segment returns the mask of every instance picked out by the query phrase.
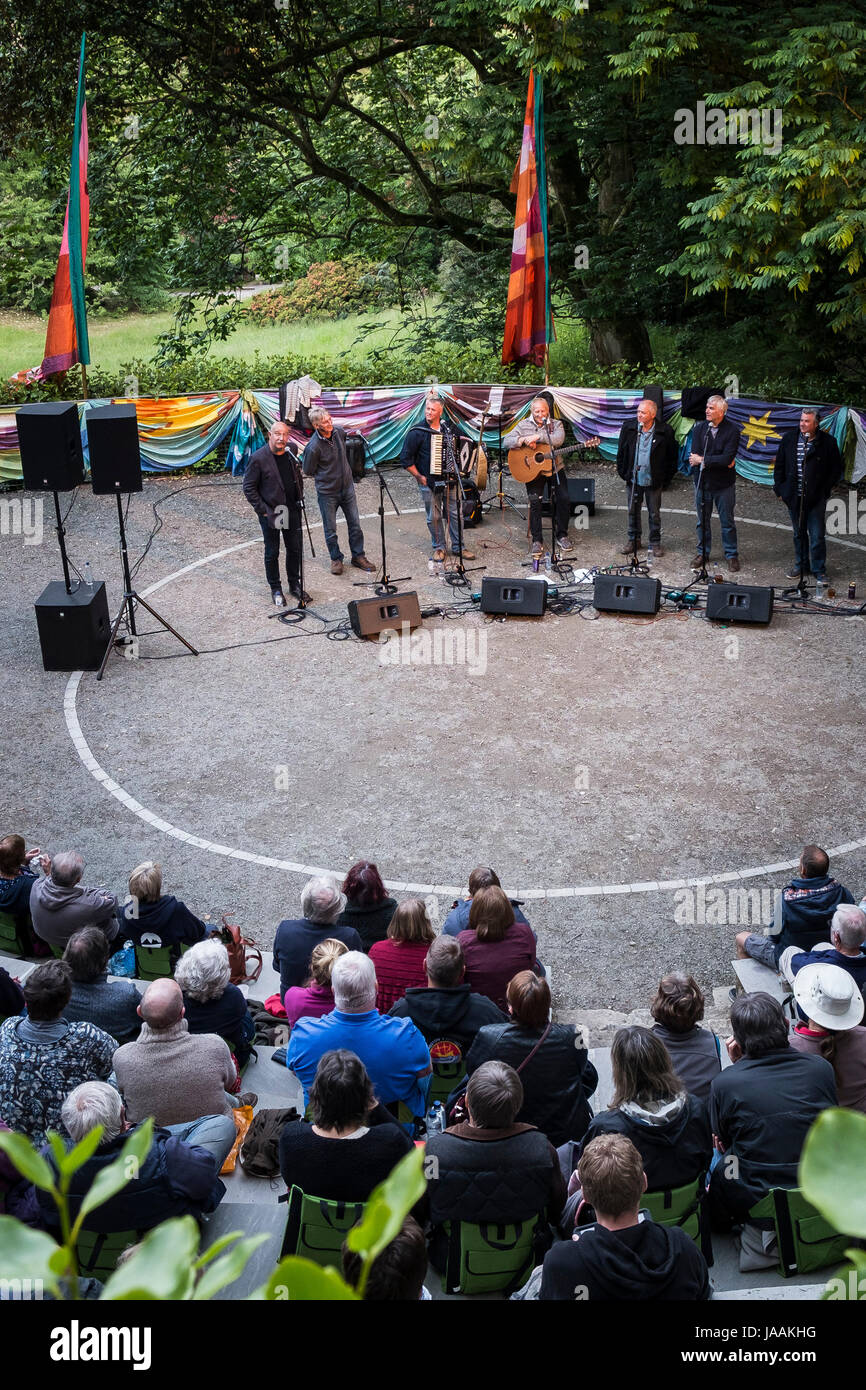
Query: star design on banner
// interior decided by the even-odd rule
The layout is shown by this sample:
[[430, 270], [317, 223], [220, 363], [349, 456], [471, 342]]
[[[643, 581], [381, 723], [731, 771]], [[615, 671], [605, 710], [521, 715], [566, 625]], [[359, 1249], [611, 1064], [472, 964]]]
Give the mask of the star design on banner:
[[746, 447], [750, 449], [754, 443], [765, 444], [772, 438], [781, 439], [781, 435], [773, 429], [770, 423], [770, 411], [768, 410], [759, 420], [751, 415], [743, 430], [747, 441]]

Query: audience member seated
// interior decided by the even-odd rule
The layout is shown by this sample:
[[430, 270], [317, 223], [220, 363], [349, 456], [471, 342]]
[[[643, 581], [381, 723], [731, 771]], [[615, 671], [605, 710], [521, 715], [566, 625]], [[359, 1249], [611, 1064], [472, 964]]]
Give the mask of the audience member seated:
[[34, 933], [50, 946], [63, 949], [71, 936], [82, 927], [92, 925], [101, 928], [109, 942], [114, 940], [120, 928], [115, 915], [118, 900], [114, 894], [102, 889], [84, 887], [81, 883], [84, 861], [78, 853], [62, 852], [52, 856], [49, 875], [31, 885], [30, 910]]
[[423, 899], [412, 898], [405, 901], [396, 908], [388, 928], [386, 939], [374, 944], [369, 951], [370, 958], [374, 963], [378, 985], [377, 1006], [381, 1013], [387, 1013], [397, 1001], [405, 995], [407, 989], [425, 987], [426, 975], [424, 965], [428, 949], [435, 936]]
[[[237, 1133], [231, 1117], [209, 1116], [189, 1126], [155, 1129], [150, 1149], [124, 1186], [86, 1216], [83, 1229], [99, 1233], [150, 1230], [164, 1220], [189, 1214], [198, 1219], [216, 1209], [226, 1190], [218, 1175]], [[69, 1192], [70, 1217], [76, 1218], [84, 1197], [103, 1170], [116, 1160], [136, 1126], [129, 1123], [121, 1097], [111, 1085], [91, 1081], [75, 1088], [62, 1103], [61, 1119], [69, 1138], [67, 1150], [83, 1140], [98, 1124], [103, 1126], [102, 1138], [93, 1156], [73, 1175]], [[57, 1230], [60, 1216], [49, 1192], [37, 1192], [46, 1229]], [[55, 1167], [50, 1150], [46, 1149], [44, 1157]]]
[[183, 994], [184, 1014], [190, 1034], [216, 1034], [226, 1041], [241, 1067], [245, 1065], [251, 1053], [255, 1030], [244, 993], [229, 980], [231, 972], [227, 948], [216, 939], [198, 942], [182, 955], [175, 968], [174, 977]]
[[818, 942], [809, 952], [804, 952], [793, 946], [786, 948], [779, 959], [779, 973], [792, 984], [798, 971], [806, 966], [817, 963], [830, 964], [843, 968], [848, 972], [861, 992], [866, 988], [866, 953], [862, 950], [866, 939], [866, 913], [861, 908], [845, 904], [836, 909], [831, 921], [829, 942]]
[[799, 1158], [809, 1128], [822, 1110], [838, 1102], [832, 1065], [822, 1057], [804, 1054], [789, 1045], [788, 1026], [781, 1005], [767, 993], [757, 992], [737, 997], [731, 1005], [732, 1036], [726, 1044], [733, 1065], [713, 1080], [710, 1096], [710, 1117], [717, 1150], [724, 1157], [712, 1170], [709, 1188], [710, 1213], [720, 1231], [745, 1220], [753, 1206], [774, 1187], [796, 1188]]
[[[429, 1301], [431, 1296], [424, 1283], [428, 1265], [427, 1245], [422, 1227], [412, 1216], [407, 1216], [398, 1234], [374, 1260], [368, 1272], [362, 1301]], [[344, 1280], [357, 1289], [361, 1271], [361, 1257], [344, 1243], [342, 1253], [342, 1268]]]
[[661, 980], [650, 1010], [655, 1023], [652, 1030], [664, 1044], [671, 1059], [673, 1070], [689, 1093], [702, 1099], [708, 1098], [712, 1081], [721, 1069], [721, 1045], [717, 1034], [698, 1025], [704, 1015], [705, 997], [694, 978], [681, 972], [672, 972]]
[[516, 973], [533, 968], [535, 961], [535, 940], [528, 924], [516, 922], [513, 907], [501, 887], [491, 886], [477, 891], [471, 902], [467, 930], [460, 932], [458, 939], [463, 950], [466, 964], [466, 978], [471, 988], [491, 999], [503, 1012], [507, 1011], [507, 985]]
[[540, 1223], [538, 1254], [549, 1244], [550, 1234], [544, 1227], [558, 1219], [565, 1201], [565, 1187], [556, 1152], [545, 1136], [533, 1126], [515, 1121], [523, 1103], [523, 1090], [519, 1076], [509, 1065], [494, 1060], [481, 1066], [470, 1078], [465, 1095], [468, 1120], [427, 1137], [426, 1160], [436, 1164], [428, 1186], [433, 1233], [430, 1248], [431, 1261], [441, 1273], [447, 1254], [446, 1222], [509, 1224], [535, 1220]]
[[305, 1105], [309, 1103], [311, 1090], [320, 1060], [326, 1052], [343, 1049], [353, 1052], [365, 1065], [379, 1101], [388, 1106], [402, 1101], [416, 1118], [424, 1115], [427, 1086], [422, 1084], [431, 1071], [428, 1048], [422, 1035], [410, 1020], [380, 1015], [375, 1007], [377, 984], [374, 965], [368, 956], [359, 951], [349, 951], [335, 962], [331, 973], [336, 1006], [332, 1012], [318, 1019], [300, 1019], [292, 1030], [287, 1052], [287, 1065], [303, 1086]]
[[310, 966], [311, 978], [307, 986], [294, 986], [286, 991], [284, 1005], [289, 1028], [291, 1029], [301, 1017], [320, 1018], [334, 1009], [334, 999], [332, 984], [332, 972], [335, 961], [347, 952], [347, 948], [343, 942], [328, 937], [313, 949]]
[[[455, 936], [468, 929], [472, 899], [479, 890], [493, 886], [501, 887], [500, 879], [493, 869], [485, 866], [478, 866], [469, 874], [468, 887], [468, 896], [454, 904], [446, 917], [442, 930], [442, 934]], [[515, 921], [529, 925], [527, 920], [521, 909], [520, 900], [510, 899], [514, 912]]]
[[818, 1054], [831, 1063], [835, 1076], [839, 1106], [866, 1113], [866, 1028], [861, 1026], [864, 1012], [863, 997], [849, 973], [832, 964], [812, 964], [798, 971], [793, 984], [794, 997], [806, 1023], [796, 1023], [791, 1029], [790, 1046], [800, 1052]]
[[223, 1039], [213, 1034], [191, 1034], [185, 1019], [182, 992], [175, 979], [161, 978], [149, 984], [138, 1008], [143, 1025], [138, 1040], [120, 1047], [114, 1057], [115, 1076], [131, 1123], [136, 1124], [150, 1116], [160, 1127], [188, 1123], [206, 1116], [232, 1114], [232, 1100], [225, 1092], [237, 1084], [236, 1071], [229, 1048]]
[[362, 1061], [352, 1052], [340, 1048], [322, 1054], [310, 1092], [311, 1124], [296, 1120], [286, 1125], [279, 1140], [280, 1171], [288, 1190], [295, 1184], [306, 1194], [326, 1199], [365, 1202], [375, 1187], [386, 1178], [413, 1145], [411, 1140], [396, 1121], [370, 1125], [370, 1116], [377, 1104], [371, 1079]]
[[284, 920], [278, 925], [273, 948], [273, 968], [280, 973], [280, 996], [284, 999], [287, 989], [302, 985], [309, 979], [311, 955], [315, 946], [326, 939], [335, 939], [344, 943], [349, 951], [362, 950], [361, 938], [354, 927], [336, 925], [345, 905], [345, 897], [327, 877], [315, 877], [307, 883], [301, 893], [302, 919]]
[[391, 1010], [392, 1016], [411, 1019], [431, 1048], [431, 1060], [452, 1064], [464, 1062], [480, 1029], [489, 1024], [505, 1024], [506, 1018], [487, 996], [471, 992], [471, 987], [464, 981], [465, 965], [462, 948], [455, 937], [442, 935], [435, 938], [428, 948], [425, 963], [427, 988], [410, 988]]
[[110, 947], [103, 931], [97, 927], [86, 927], [74, 933], [67, 943], [63, 958], [70, 969], [72, 980], [71, 996], [62, 1016], [71, 1022], [90, 1022], [111, 1035], [120, 1044], [133, 1039], [138, 1034], [140, 1023], [138, 1012], [141, 997], [137, 988], [128, 980], [109, 981], [107, 975]]
[[173, 896], [163, 894], [163, 880], [161, 863], [146, 861], [134, 868], [128, 880], [129, 899], [119, 907], [118, 914], [124, 941], [130, 940], [135, 947], [170, 948], [170, 960], [173, 969], [180, 956], [182, 947], [202, 941], [207, 935], [215, 933], [219, 929], [199, 919], [180, 901]]
[[6, 969], [0, 966], [0, 1021], [7, 1017], [16, 1015], [21, 1013], [25, 1007], [23, 991], [17, 980], [13, 978]]
[[108, 1079], [117, 1045], [115, 1039], [89, 1022], [67, 1022], [62, 1015], [71, 995], [71, 975], [68, 965], [62, 960], [51, 960], [35, 967], [24, 982], [23, 992], [28, 1014], [10, 1018], [0, 1025], [0, 1116], [9, 1127], [28, 1136], [36, 1145], [44, 1142], [46, 1131], [58, 1128], [62, 1103], [70, 1090], [85, 1081]]
[[346, 900], [345, 908], [337, 920], [337, 925], [354, 928], [358, 932], [364, 952], [368, 952], [375, 943], [384, 939], [390, 922], [397, 905], [396, 900], [388, 895], [376, 865], [362, 860], [351, 867], [342, 885], [342, 891]]
[[50, 870], [50, 859], [37, 848], [27, 850], [24, 838], [16, 834], [9, 834], [0, 839], [0, 909], [14, 918], [20, 930], [30, 923], [30, 897], [33, 886], [38, 881], [38, 875], [34, 870], [34, 862], [46, 875]]
[[544, 1259], [539, 1297], [543, 1301], [574, 1301], [579, 1288], [581, 1300], [590, 1302], [707, 1301], [711, 1296], [707, 1265], [696, 1243], [678, 1227], [659, 1225], [640, 1210], [641, 1196], [648, 1186], [640, 1152], [624, 1134], [602, 1134], [584, 1147], [578, 1169], [578, 1178], [586, 1200], [595, 1209], [595, 1224], [578, 1229], [569, 1241], [555, 1244]]
[[[614, 1091], [609, 1109], [594, 1116], [584, 1137], [580, 1153], [599, 1135], [619, 1132], [631, 1140], [641, 1155], [649, 1190], [653, 1192], [681, 1187], [708, 1172], [714, 1151], [706, 1103], [687, 1092], [675, 1072], [664, 1044], [654, 1031], [636, 1025], [618, 1029], [610, 1052]], [[572, 1183], [571, 1192], [575, 1196], [579, 1184]]]
[[467, 1071], [471, 1074], [487, 1061], [496, 1060], [509, 1064], [519, 1073], [523, 1090], [523, 1105], [516, 1119], [540, 1129], [555, 1147], [582, 1137], [593, 1116], [587, 1099], [598, 1085], [598, 1076], [573, 1026], [550, 1022], [551, 995], [547, 981], [528, 970], [517, 974], [508, 984], [507, 1001], [511, 1022], [487, 1024], [478, 1033], [467, 1060]]
[[736, 936], [737, 958], [750, 957], [776, 970], [780, 959], [786, 948], [793, 946], [802, 952], [809, 952], [818, 942], [829, 941], [830, 921], [837, 907], [843, 903], [854, 903], [850, 892], [829, 875], [829, 858], [824, 850], [813, 844], [803, 849], [799, 869], [799, 876], [783, 889], [778, 901], [773, 923], [768, 925], [768, 934], [740, 933]]

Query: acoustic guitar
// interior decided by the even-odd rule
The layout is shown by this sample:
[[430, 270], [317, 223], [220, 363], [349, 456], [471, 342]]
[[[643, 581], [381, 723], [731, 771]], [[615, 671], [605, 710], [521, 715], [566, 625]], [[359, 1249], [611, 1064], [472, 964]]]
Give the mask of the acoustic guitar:
[[532, 481], [539, 476], [551, 476], [553, 469], [553, 458], [571, 454], [587, 448], [599, 446], [600, 440], [599, 436], [595, 436], [585, 442], [552, 450], [547, 446], [543, 445], [516, 447], [508, 451], [507, 461], [510, 472], [517, 481], [525, 484]]

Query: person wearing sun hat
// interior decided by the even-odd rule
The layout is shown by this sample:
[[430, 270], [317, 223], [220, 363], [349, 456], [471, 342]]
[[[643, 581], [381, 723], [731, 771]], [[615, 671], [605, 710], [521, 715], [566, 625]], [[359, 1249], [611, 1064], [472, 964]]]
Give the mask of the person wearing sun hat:
[[792, 1025], [790, 1045], [798, 1051], [817, 1054], [830, 1061], [834, 1069], [840, 1106], [866, 1113], [866, 1029], [861, 1025], [865, 1005], [860, 991], [849, 973], [837, 965], [817, 963], [806, 966], [797, 973], [793, 983], [793, 992], [800, 1014], [807, 1019]]

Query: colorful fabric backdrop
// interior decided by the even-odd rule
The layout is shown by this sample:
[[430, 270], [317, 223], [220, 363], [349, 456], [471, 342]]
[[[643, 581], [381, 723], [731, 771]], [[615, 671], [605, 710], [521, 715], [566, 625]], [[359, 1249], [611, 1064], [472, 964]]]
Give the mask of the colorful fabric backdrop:
[[[278, 388], [250, 391], [229, 390], [174, 398], [135, 398], [143, 466], [146, 471], [166, 472], [196, 464], [222, 445], [227, 445], [226, 467], [236, 474], [242, 472], [252, 451], [261, 445], [278, 413]], [[423, 419], [427, 384], [342, 390], [323, 389], [321, 400], [341, 427], [359, 430], [367, 440], [372, 461], [383, 463], [398, 458], [407, 430]], [[739, 398], [729, 400], [729, 416], [742, 432], [736, 472], [751, 482], [772, 483], [772, 461], [782, 432], [798, 424], [800, 405]], [[603, 459], [614, 460], [621, 426], [635, 414], [641, 390], [601, 390], [548, 387], [557, 414], [570, 424], [577, 441], [599, 434]], [[822, 426], [831, 430], [844, 452], [847, 479], [854, 484], [866, 475], [866, 409], [829, 403], [821, 406]], [[494, 388], [479, 384], [438, 385], [447, 413], [461, 432], [477, 440], [483, 408]], [[0, 481], [22, 477], [14, 408], [0, 409]], [[537, 387], [503, 387], [503, 435], [527, 412]], [[680, 393], [665, 392], [663, 417], [670, 423], [684, 446], [693, 423], [680, 415]], [[87, 460], [87, 413], [96, 406], [112, 403], [108, 400], [90, 400], [79, 405], [84, 451]], [[487, 425], [483, 439], [488, 448], [497, 446], [500, 428]], [[304, 445], [305, 435], [293, 431], [294, 443]]]

